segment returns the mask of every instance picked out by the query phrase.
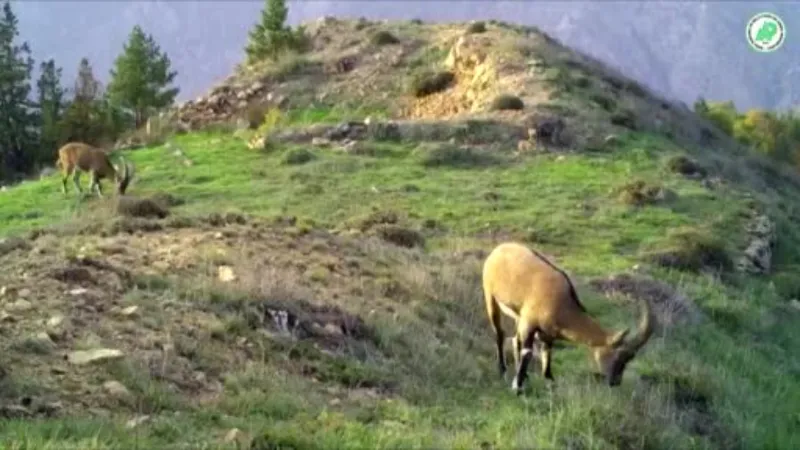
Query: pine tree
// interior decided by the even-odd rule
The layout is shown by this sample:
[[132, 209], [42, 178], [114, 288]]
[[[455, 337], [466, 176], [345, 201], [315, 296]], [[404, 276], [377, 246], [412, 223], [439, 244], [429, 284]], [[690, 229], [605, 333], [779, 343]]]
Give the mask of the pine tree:
[[40, 64], [40, 76], [37, 82], [40, 130], [40, 154], [42, 158], [52, 159], [58, 146], [61, 142], [62, 134], [60, 128], [60, 122], [64, 106], [64, 98], [65, 92], [61, 85], [62, 68], [56, 68], [55, 61], [51, 59]]
[[109, 131], [103, 115], [102, 88], [101, 84], [94, 76], [91, 64], [87, 58], [82, 58], [79, 64], [76, 80], [71, 91], [72, 97], [71, 102], [66, 106], [60, 125], [62, 141], [78, 141], [100, 146], [109, 136]]
[[35, 125], [36, 117], [29, 99], [31, 88], [31, 75], [33, 64], [29, 48], [26, 42], [19, 44], [15, 42], [18, 35], [18, 21], [11, 8], [10, 2], [6, 0], [0, 13], [0, 81], [0, 142], [0, 175], [7, 175], [14, 172], [26, 172], [33, 167], [36, 145]]
[[137, 24], [133, 29], [121, 53], [114, 62], [114, 67], [111, 71], [111, 80], [108, 86], [108, 98], [113, 105], [132, 111], [134, 116], [134, 123], [137, 128], [144, 124], [149, 114], [154, 110], [170, 106], [179, 92], [178, 88], [168, 88], [178, 73], [170, 70], [171, 63], [167, 55], [163, 53], [151, 35], [147, 35]]
[[275, 59], [288, 50], [303, 50], [305, 43], [303, 27], [298, 27], [295, 31], [286, 25], [288, 10], [285, 0], [265, 0], [265, 6], [262, 10], [260, 20], [249, 33], [248, 43], [245, 49], [248, 61], [253, 62], [266, 58]]

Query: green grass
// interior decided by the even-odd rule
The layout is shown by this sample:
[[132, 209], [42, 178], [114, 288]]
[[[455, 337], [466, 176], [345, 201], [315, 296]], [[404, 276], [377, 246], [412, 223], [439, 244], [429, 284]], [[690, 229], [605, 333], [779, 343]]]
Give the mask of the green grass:
[[[178, 406], [179, 414], [156, 412], [148, 422], [130, 431], [119, 416], [106, 419], [74, 417], [39, 421], [4, 420], [0, 432], [7, 448], [152, 448], [178, 444], [215, 449], [228, 429], [239, 428], [257, 435], [269, 433], [269, 442], [299, 448], [719, 448], [796, 449], [800, 443], [800, 364], [797, 357], [800, 340], [793, 321], [772, 318], [784, 302], [766, 280], [736, 275], [724, 283], [709, 276], [653, 269], [658, 277], [680, 287], [708, 317], [699, 326], [674, 328], [664, 339], [654, 339], [628, 369], [655, 382], [636, 381], [628, 374], [621, 387], [612, 390], [589, 380], [585, 348], [556, 349], [553, 366], [558, 385], [551, 393], [537, 374], [529, 378], [530, 393], [518, 399], [495, 373], [490, 332], [481, 305], [475, 273], [431, 289], [440, 302], [429, 302], [421, 286], [411, 286], [411, 301], [398, 320], [377, 322], [379, 347], [392, 356], [386, 361], [318, 361], [334, 373], [348, 373], [336, 382], [348, 385], [359, 379], [388, 377], [395, 385], [396, 395], [389, 399], [349, 400], [333, 406], [316, 382], [276, 371], [268, 364], [259, 364], [226, 380], [224, 397], [213, 408]], [[298, 148], [280, 148], [267, 153], [248, 150], [242, 141], [225, 134], [197, 133], [171, 139], [194, 163], [188, 168], [163, 145], [129, 153], [138, 170], [130, 195], [168, 192], [187, 201], [172, 212], [187, 215], [234, 211], [260, 216], [293, 215], [333, 228], [380, 209], [402, 212], [418, 223], [430, 218], [447, 232], [430, 238], [428, 252], [451, 246], [454, 240], [467, 240], [488, 249], [485, 238], [494, 233], [525, 240], [558, 257], [558, 262], [579, 277], [607, 275], [640, 263], [640, 251], [662, 243], [671, 229], [701, 227], [724, 237], [732, 249], [739, 244], [745, 192], [732, 188], [713, 192], [663, 168], [662, 157], [680, 149], [655, 136], [626, 135], [616, 152], [598, 155], [540, 156], [517, 160], [501, 154], [494, 165], [481, 158], [441, 158], [434, 164], [412, 145], [373, 144], [376, 156], [355, 156], [324, 149], [309, 149], [316, 156], [300, 164], [287, 164], [287, 156]], [[91, 220], [90, 199], [63, 198], [57, 175], [40, 181], [24, 183], [0, 194], [0, 235], [73, 220]], [[669, 187], [678, 197], [668, 203], [634, 207], [619, 202], [613, 191], [635, 178]], [[582, 284], [578, 286], [589, 309], [606, 325], [631, 322], [630, 311], [605, 301]], [[318, 122], [329, 116], [320, 111], [295, 115], [293, 122]], [[783, 248], [778, 254], [778, 271], [798, 253]]]

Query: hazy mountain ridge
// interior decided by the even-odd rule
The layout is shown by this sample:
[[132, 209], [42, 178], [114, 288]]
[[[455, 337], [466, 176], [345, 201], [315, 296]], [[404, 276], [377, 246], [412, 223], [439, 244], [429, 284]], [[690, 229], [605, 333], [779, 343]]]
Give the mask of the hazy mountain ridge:
[[[640, 4], [609, 2], [459, 2], [457, 9], [452, 1], [404, 2], [401, 8], [390, 2], [343, 1], [339, 2], [290, 2], [290, 22], [308, 21], [326, 15], [351, 17], [364, 16], [371, 19], [405, 19], [418, 18], [429, 21], [449, 21], [479, 19], [496, 19], [538, 26], [566, 44], [621, 69], [626, 74], [669, 96], [691, 104], [699, 95], [712, 99], [733, 99], [740, 108], [756, 106], [786, 108], [799, 103], [800, 93], [794, 86], [800, 79], [800, 48], [790, 31], [800, 28], [800, 5], [775, 2], [753, 3], [725, 2], [663, 2]], [[166, 2], [162, 1], [106, 3], [84, 1], [80, 2], [17, 2], [14, 7], [20, 18], [22, 37], [30, 42], [37, 60], [52, 57], [64, 68], [66, 77], [71, 77], [81, 56], [88, 56], [102, 80], [107, 81], [109, 68], [134, 24], [140, 24], [153, 35], [168, 54], [179, 73], [177, 81], [183, 100], [198, 96], [216, 81], [228, 75], [242, 58], [248, 30], [257, 19], [263, 2]], [[758, 54], [749, 49], [743, 35], [747, 19], [759, 11], [773, 11], [781, 15], [788, 28], [788, 39], [778, 53]]]

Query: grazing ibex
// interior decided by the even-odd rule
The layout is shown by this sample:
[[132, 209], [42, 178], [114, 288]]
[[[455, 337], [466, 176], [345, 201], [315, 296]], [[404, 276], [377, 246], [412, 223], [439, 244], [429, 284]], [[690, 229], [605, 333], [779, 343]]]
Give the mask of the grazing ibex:
[[88, 172], [91, 177], [90, 191], [95, 188], [98, 196], [103, 197], [99, 181], [103, 178], [112, 179], [117, 183], [117, 190], [120, 195], [124, 194], [132, 177], [132, 169], [126, 161], [120, 156], [121, 162], [118, 168], [112, 164], [104, 150], [81, 142], [71, 142], [62, 146], [58, 151], [58, 164], [62, 171], [62, 191], [66, 196], [67, 190], [67, 180], [72, 174], [74, 184], [79, 193], [83, 192], [79, 182], [81, 172]]
[[581, 343], [589, 347], [597, 367], [609, 385], [615, 386], [620, 383], [624, 369], [652, 334], [655, 320], [648, 303], [643, 301], [643, 312], [637, 334], [625, 342], [629, 329], [613, 332], [607, 331], [588, 315], [567, 275], [543, 256], [521, 244], [510, 242], [498, 245], [488, 256], [483, 267], [483, 287], [487, 312], [496, 337], [497, 353], [501, 376], [506, 370], [503, 346], [505, 340], [501, 324], [501, 312], [516, 320], [516, 332], [512, 342], [516, 368], [512, 389], [519, 394], [533, 351], [533, 344], [537, 343], [543, 376], [552, 382], [551, 359], [553, 342], [558, 339]]

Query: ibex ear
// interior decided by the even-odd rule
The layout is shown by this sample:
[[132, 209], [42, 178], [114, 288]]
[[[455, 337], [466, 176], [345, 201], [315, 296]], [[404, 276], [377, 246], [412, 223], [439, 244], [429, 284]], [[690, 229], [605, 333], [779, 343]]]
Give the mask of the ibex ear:
[[630, 330], [626, 328], [626, 329], [620, 331], [613, 335], [609, 340], [608, 345], [612, 347], [616, 347], [620, 345], [624, 340]]

